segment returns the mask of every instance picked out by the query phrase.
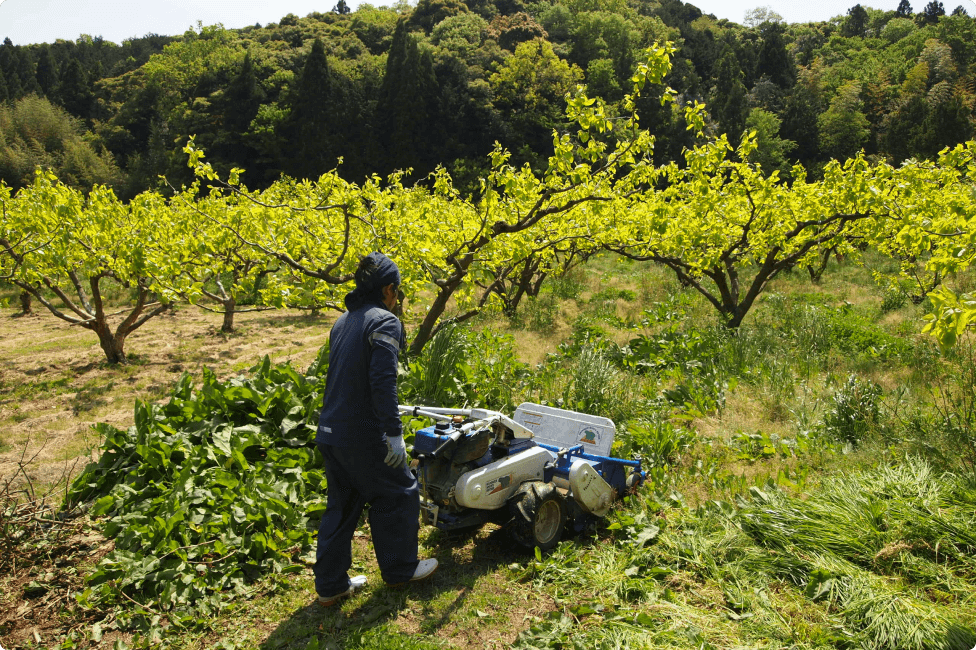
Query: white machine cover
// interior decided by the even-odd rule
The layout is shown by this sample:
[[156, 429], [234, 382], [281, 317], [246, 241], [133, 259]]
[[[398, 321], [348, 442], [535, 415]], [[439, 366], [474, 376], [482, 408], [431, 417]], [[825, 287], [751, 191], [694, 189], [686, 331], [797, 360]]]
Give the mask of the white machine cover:
[[585, 453], [609, 457], [615, 434], [615, 425], [610, 419], [531, 403], [522, 403], [516, 410], [513, 419], [533, 432], [534, 439], [538, 442], [562, 448], [573, 447], [582, 443]]

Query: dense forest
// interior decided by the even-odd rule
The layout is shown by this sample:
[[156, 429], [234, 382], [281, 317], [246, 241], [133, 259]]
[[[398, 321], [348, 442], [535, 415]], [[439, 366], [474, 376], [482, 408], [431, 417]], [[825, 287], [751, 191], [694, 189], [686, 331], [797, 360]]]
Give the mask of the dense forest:
[[745, 130], [756, 130], [759, 147], [753, 155], [768, 173], [778, 168], [786, 177], [796, 161], [815, 177], [827, 161], [860, 152], [891, 162], [934, 156], [943, 147], [972, 138], [976, 116], [976, 21], [961, 6], [949, 12], [936, 0], [917, 13], [906, 0], [893, 12], [856, 6], [827, 22], [788, 25], [768, 7], [748, 12], [742, 25], [709, 15], [679, 0], [427, 0], [385, 8], [362, 4], [354, 12], [341, 0], [330, 12], [284, 16], [279, 23], [235, 29], [202, 25], [178, 37], [150, 35], [116, 44], [85, 35], [72, 42], [16, 46], [8, 39], [0, 47], [0, 179], [15, 189], [29, 182], [37, 165], [53, 169], [66, 183], [82, 188], [105, 182], [124, 198], [159, 184], [161, 174], [176, 186], [191, 180], [183, 148], [191, 134], [218, 171], [242, 167], [249, 187], [263, 188], [282, 176], [311, 179], [335, 167], [350, 182], [412, 168], [416, 180], [443, 164], [461, 189], [475, 189], [494, 141], [513, 151], [514, 161], [542, 168], [552, 149], [552, 131], [566, 130], [564, 94], [583, 83], [617, 112], [642, 49], [655, 42], [673, 41], [678, 49], [668, 81], [680, 101], [662, 106], [654, 94], [640, 97], [641, 125], [657, 135], [656, 158], [674, 161], [693, 138], [685, 128], [682, 105], [700, 100], [708, 105], [711, 133], [724, 133], [735, 143]]

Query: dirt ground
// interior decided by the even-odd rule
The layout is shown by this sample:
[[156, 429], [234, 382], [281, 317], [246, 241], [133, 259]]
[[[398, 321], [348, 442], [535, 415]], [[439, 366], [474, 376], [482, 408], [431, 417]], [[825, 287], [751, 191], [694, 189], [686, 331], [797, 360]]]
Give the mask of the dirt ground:
[[267, 353], [274, 363], [288, 361], [301, 370], [307, 367], [327, 339], [329, 330], [337, 314], [325, 313], [312, 317], [302, 312], [284, 310], [238, 314], [236, 332], [229, 334], [220, 333], [221, 315], [185, 306], [149, 321], [127, 339], [125, 349], [131, 363], [124, 366], [109, 366], [93, 332], [69, 325], [40, 310], [35, 316], [18, 316], [12, 307], [0, 312], [0, 482], [15, 475], [25, 484], [28, 478], [39, 489], [49, 488], [79, 473], [100, 442], [91, 427], [101, 421], [123, 429], [132, 424], [134, 401], [163, 399], [184, 371], [198, 378], [205, 365], [222, 378], [244, 373]]

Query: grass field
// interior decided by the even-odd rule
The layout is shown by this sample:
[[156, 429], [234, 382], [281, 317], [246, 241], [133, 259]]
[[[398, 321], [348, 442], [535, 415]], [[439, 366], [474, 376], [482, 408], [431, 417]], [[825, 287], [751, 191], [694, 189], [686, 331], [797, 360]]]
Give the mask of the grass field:
[[[122, 432], [136, 421], [134, 402], [172, 403], [184, 372], [196, 385], [235, 386], [234, 376], [265, 377], [255, 368], [263, 356], [304, 371], [326, 341], [331, 318], [276, 311], [240, 316], [238, 333], [221, 335], [219, 316], [184, 308], [148, 324], [126, 343], [133, 364], [119, 368], [104, 366], [96, 340], [45, 315], [18, 318], [5, 309], [0, 344], [0, 478], [6, 486], [0, 546], [0, 644], [4, 648], [60, 647], [285, 648], [960, 648], [976, 647], [976, 401], [973, 388], [976, 360], [968, 340], [945, 356], [920, 331], [923, 306], [912, 305], [905, 292], [880, 289], [871, 277], [885, 262], [868, 257], [866, 266], [833, 263], [819, 285], [800, 271], [774, 281], [735, 336], [721, 329], [709, 304], [654, 267], [604, 257], [550, 284], [511, 321], [492, 314], [442, 337], [406, 367], [401, 383], [402, 401], [424, 399], [509, 410], [522, 401], [537, 401], [610, 417], [618, 424], [617, 454], [641, 454], [651, 480], [602, 522], [544, 555], [523, 552], [493, 525], [463, 536], [422, 528], [422, 552], [442, 562], [431, 582], [398, 591], [381, 585], [365, 522], [354, 542], [354, 569], [370, 577], [370, 587], [333, 611], [314, 605], [311, 572], [299, 562], [282, 572], [264, 571], [191, 615], [171, 608], [145, 584], [115, 578], [79, 601], [87, 579], [125, 553], [126, 533], [103, 536], [105, 522], [88, 515], [63, 521], [53, 518], [70, 481], [98, 454], [104, 439], [90, 427], [104, 422]], [[25, 492], [53, 507], [24, 519]]]

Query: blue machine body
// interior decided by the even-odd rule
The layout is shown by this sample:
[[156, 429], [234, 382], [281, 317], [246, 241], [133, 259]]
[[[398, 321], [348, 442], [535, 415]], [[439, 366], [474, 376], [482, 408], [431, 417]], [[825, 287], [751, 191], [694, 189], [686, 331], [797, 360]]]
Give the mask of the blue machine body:
[[[508, 441], [505, 445], [491, 444], [484, 455], [467, 463], [469, 471], [518, 454], [533, 447], [540, 447], [552, 453], [554, 460], [547, 464], [544, 473], [544, 481], [548, 483], [558, 479], [563, 479], [568, 482], [570, 469], [576, 460], [582, 460], [591, 465], [610, 486], [620, 494], [626, 493], [629, 487], [627, 478], [635, 472], [642, 482], [646, 478], [640, 460], [630, 460], [587, 454], [582, 445], [564, 449], [538, 442], [530, 438], [516, 438]], [[450, 435], [455, 429], [447, 422], [417, 430], [413, 443], [414, 455], [421, 458], [432, 454], [450, 439]], [[452, 513], [442, 510], [437, 519], [437, 527], [450, 530], [476, 525], [492, 518], [491, 511], [473, 510]], [[579, 532], [592, 517], [578, 509], [567, 524]], [[428, 479], [426, 466], [422, 463], [417, 468], [418, 478], [422, 484]]]

